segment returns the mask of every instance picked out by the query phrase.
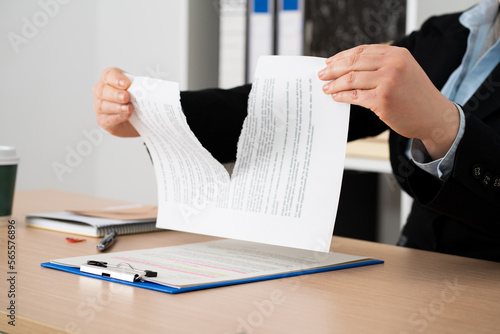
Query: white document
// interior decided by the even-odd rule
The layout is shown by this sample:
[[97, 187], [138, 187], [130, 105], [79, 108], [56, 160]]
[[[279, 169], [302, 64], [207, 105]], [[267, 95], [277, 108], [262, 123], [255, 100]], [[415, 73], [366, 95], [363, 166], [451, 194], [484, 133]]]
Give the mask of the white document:
[[73, 267], [79, 267], [89, 260], [102, 261], [114, 266], [120, 263], [126, 263], [139, 270], [152, 270], [158, 273], [157, 278], [144, 278], [148, 281], [176, 288], [180, 288], [212, 283], [218, 283], [259, 277], [263, 277], [304, 271], [309, 270], [317, 271], [323, 268], [367, 262], [373, 260], [369, 258], [338, 253], [323, 253], [227, 239], [159, 248], [128, 251], [51, 260], [52, 263]]
[[323, 83], [316, 74], [326, 65], [324, 58], [267, 56], [259, 61], [249, 100], [248, 113], [239, 139], [236, 164], [231, 178], [224, 168], [199, 142], [188, 126], [181, 108], [178, 84], [144, 77], [135, 77], [129, 90], [135, 110], [131, 121], [143, 138], [152, 156], [158, 184], [158, 212], [157, 227], [284, 246], [328, 252], [335, 221], [343, 171], [349, 114], [349, 105], [336, 103], [321, 91]]

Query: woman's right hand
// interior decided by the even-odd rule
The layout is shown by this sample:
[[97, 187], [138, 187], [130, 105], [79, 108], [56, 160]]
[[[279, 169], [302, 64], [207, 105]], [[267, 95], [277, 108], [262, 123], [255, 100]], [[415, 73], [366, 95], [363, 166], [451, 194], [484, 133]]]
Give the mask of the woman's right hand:
[[140, 135], [130, 122], [129, 119], [133, 111], [133, 106], [130, 102], [130, 95], [127, 90], [132, 82], [124, 75], [122, 70], [117, 68], [108, 68], [103, 71], [99, 81], [93, 86], [94, 102], [94, 107], [98, 124], [104, 129], [111, 134], [120, 137], [136, 137]]

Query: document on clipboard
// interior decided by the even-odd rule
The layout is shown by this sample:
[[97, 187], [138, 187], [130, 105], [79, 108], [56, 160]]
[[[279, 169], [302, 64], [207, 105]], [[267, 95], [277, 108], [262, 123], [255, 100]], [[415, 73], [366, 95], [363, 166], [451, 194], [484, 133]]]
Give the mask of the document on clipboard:
[[332, 252], [328, 253], [311, 251], [230, 239], [223, 239], [213, 241], [158, 248], [119, 252], [51, 260], [41, 266], [77, 274], [174, 294], [189, 291], [307, 274], [382, 263], [382, 261], [364, 257]]

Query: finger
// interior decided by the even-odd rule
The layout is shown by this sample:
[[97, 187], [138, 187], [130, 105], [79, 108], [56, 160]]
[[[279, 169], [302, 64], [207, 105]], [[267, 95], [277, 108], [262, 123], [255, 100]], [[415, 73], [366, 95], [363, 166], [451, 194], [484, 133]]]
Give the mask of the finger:
[[362, 72], [355, 71], [351, 71], [344, 75], [323, 85], [323, 91], [327, 94], [333, 94], [338, 93], [344, 91], [350, 91], [356, 89], [367, 90], [376, 88], [378, 83], [378, 76], [377, 71], [360, 71]]
[[386, 62], [386, 56], [375, 54], [353, 54], [352, 56], [337, 59], [329, 63], [323, 70], [318, 73], [320, 80], [334, 80], [339, 78], [353, 71], [375, 71], [381, 68]]
[[355, 89], [356, 90], [345, 91], [339, 92], [331, 95], [333, 99], [337, 102], [346, 103], [360, 106], [365, 108], [370, 109], [376, 113], [376, 112], [372, 107], [373, 103], [376, 97], [376, 93], [374, 89], [367, 90]]
[[359, 55], [376, 54], [383, 55], [391, 51], [392, 46], [385, 45], [379, 44], [372, 44], [368, 45], [362, 45], [346, 50], [340, 52], [328, 58], [326, 61], [327, 65], [333, 61], [345, 58], [350, 57], [354, 55]]
[[104, 114], [113, 115], [120, 114], [129, 116], [133, 112], [133, 107], [131, 103], [127, 103], [123, 104], [111, 102], [100, 99], [95, 99], [94, 104], [94, 108], [97, 114]]
[[106, 84], [110, 85], [116, 88], [123, 89], [127, 89], [130, 85], [130, 80], [124, 75], [122, 70], [117, 68], [108, 68], [103, 71], [101, 78], [101, 81]]
[[105, 84], [100, 81], [95, 87], [94, 94], [97, 98], [107, 101], [117, 103], [124, 104], [130, 102], [130, 96], [128, 91], [121, 89], [117, 89], [112, 86]]
[[129, 102], [130, 97], [128, 91], [121, 89], [117, 89], [107, 84], [100, 80], [93, 88], [94, 97], [104, 100], [117, 103], [125, 103]]

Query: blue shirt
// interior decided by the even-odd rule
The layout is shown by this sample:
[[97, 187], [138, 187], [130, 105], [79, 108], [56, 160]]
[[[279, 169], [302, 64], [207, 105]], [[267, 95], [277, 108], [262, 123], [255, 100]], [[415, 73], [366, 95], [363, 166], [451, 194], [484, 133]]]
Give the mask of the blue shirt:
[[459, 19], [460, 23], [470, 31], [467, 43], [467, 48], [461, 64], [452, 74], [441, 90], [442, 94], [455, 103], [460, 115], [460, 124], [458, 133], [451, 148], [443, 158], [431, 161], [423, 143], [417, 139], [411, 140], [409, 149], [411, 157], [417, 166], [442, 180], [446, 178], [452, 171], [456, 150], [465, 130], [465, 117], [462, 109], [459, 105], [465, 104], [483, 83], [500, 61], [500, 42], [498, 38], [492, 40], [492, 36], [497, 36], [499, 4], [498, 0], [486, 0], [462, 14]]

